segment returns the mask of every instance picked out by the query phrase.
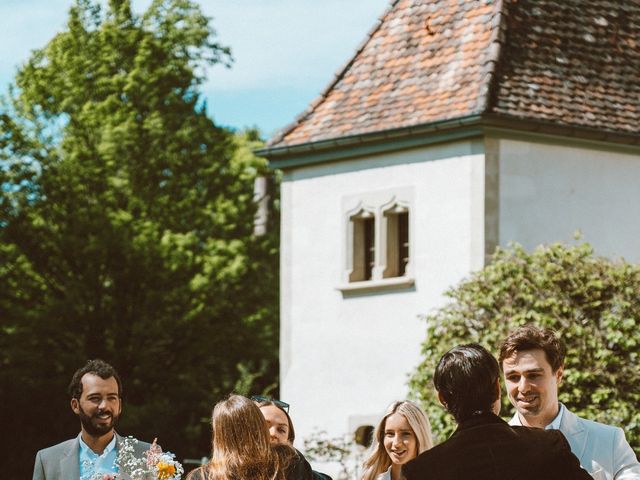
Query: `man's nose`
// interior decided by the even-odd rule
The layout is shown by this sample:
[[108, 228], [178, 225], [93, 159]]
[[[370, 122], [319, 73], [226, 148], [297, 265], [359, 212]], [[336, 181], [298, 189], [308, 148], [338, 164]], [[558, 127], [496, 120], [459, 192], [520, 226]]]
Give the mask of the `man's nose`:
[[529, 392], [530, 388], [530, 384], [527, 378], [523, 376], [520, 380], [518, 386], [519, 391], [523, 393]]

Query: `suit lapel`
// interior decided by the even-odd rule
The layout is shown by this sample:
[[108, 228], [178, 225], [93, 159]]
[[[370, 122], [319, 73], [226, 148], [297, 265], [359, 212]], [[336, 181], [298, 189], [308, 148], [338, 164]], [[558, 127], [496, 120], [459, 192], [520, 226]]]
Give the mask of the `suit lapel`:
[[77, 437], [71, 444], [69, 448], [63, 453], [63, 456], [60, 461], [60, 467], [61, 479], [80, 479], [79, 452], [79, 441]]
[[579, 418], [565, 407], [560, 426], [560, 430], [566, 437], [575, 456], [582, 462], [582, 456], [586, 447], [587, 433], [580, 423]]

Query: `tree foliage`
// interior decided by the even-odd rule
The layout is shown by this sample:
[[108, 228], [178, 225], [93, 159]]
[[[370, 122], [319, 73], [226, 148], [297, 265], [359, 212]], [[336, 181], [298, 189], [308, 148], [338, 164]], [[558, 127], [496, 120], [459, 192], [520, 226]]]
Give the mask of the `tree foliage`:
[[[448, 304], [426, 316], [426, 339], [422, 346], [423, 359], [410, 380], [411, 391], [426, 406], [433, 429], [442, 442], [453, 429], [452, 419], [438, 403], [432, 383], [434, 369], [441, 355], [457, 344], [479, 342], [497, 355], [499, 346], [509, 331], [520, 325], [532, 323], [540, 327], [554, 329], [567, 346], [564, 378], [559, 391], [560, 400], [576, 413], [585, 418], [622, 427], [635, 451], [640, 448], [640, 372], [638, 368], [640, 336], [640, 266], [595, 256], [591, 246], [585, 243], [575, 246], [557, 244], [542, 246], [528, 254], [519, 244], [497, 250], [491, 264], [447, 292]], [[503, 413], [513, 411], [507, 398], [503, 395]]]
[[90, 358], [100, 357], [115, 365], [123, 378], [125, 399], [121, 431], [150, 440], [157, 435], [161, 444], [182, 456], [200, 457], [210, 450], [208, 416], [213, 403], [228, 392], [274, 388], [277, 369], [277, 229], [262, 237], [252, 234], [256, 205], [253, 198], [254, 178], [266, 172], [266, 162], [250, 153], [259, 144], [255, 132], [235, 135], [213, 124], [199, 95], [206, 65], [231, 62], [229, 50], [217, 43], [209, 21], [191, 0], [154, 0], [144, 15], [133, 14], [129, 0], [110, 0], [104, 11], [97, 0], [77, 0], [70, 10], [67, 27], [19, 68], [14, 87], [3, 101], [0, 113], [0, 389], [3, 428], [18, 434], [3, 465], [16, 479], [29, 476], [36, 450], [77, 434], [79, 424], [69, 408], [66, 387], [73, 371]]

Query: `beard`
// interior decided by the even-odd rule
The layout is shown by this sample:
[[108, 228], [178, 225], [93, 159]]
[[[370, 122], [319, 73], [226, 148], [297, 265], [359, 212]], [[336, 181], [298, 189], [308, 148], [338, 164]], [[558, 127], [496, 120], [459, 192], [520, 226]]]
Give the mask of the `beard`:
[[109, 413], [110, 417], [110, 421], [102, 422], [99, 415], [105, 412], [99, 411], [93, 415], [87, 415], [80, 405], [78, 405], [79, 411], [78, 415], [84, 430], [90, 435], [94, 437], [98, 437], [110, 432], [116, 425], [119, 418], [119, 414]]

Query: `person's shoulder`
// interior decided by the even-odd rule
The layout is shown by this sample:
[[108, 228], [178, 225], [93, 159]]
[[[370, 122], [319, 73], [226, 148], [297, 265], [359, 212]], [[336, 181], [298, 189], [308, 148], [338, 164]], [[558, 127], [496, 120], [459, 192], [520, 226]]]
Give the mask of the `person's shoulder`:
[[202, 466], [188, 473], [185, 478], [187, 480], [205, 480], [206, 476], [206, 467]]
[[521, 426], [512, 426], [511, 428], [518, 437], [520, 441], [526, 443], [526, 446], [538, 452], [553, 452], [558, 453], [571, 450], [570, 445], [566, 437], [562, 431], [553, 429], [548, 430], [537, 428]]
[[77, 442], [77, 437], [73, 438], [45, 448], [38, 451], [38, 455], [42, 456], [46, 456], [53, 453], [57, 454], [62, 451], [65, 451], [74, 446], [74, 443]]
[[522, 438], [549, 442], [553, 441], [557, 441], [565, 438], [563, 434], [560, 430], [530, 427], [519, 425], [511, 425], [510, 427], [517, 436]]
[[620, 427], [614, 426], [591, 420], [587, 419], [574, 414], [576, 418], [579, 423], [586, 429], [591, 430], [602, 432], [608, 432], [611, 434], [615, 434], [617, 431], [621, 430]]
[[421, 453], [402, 467], [402, 472], [408, 479], [412, 478], [416, 478], [424, 472], [431, 472], [435, 463], [440, 459], [448, 457], [449, 442], [445, 441]]
[[312, 471], [312, 475], [314, 480], [332, 480], [332, 479], [329, 475], [313, 470]]
[[574, 413], [566, 410], [559, 429], [567, 435], [573, 435], [577, 433], [581, 430], [586, 430], [590, 436], [595, 437], [608, 442], [614, 441], [615, 438], [620, 436], [624, 437], [624, 431], [619, 427], [598, 422], [581, 417]]

